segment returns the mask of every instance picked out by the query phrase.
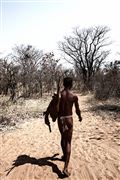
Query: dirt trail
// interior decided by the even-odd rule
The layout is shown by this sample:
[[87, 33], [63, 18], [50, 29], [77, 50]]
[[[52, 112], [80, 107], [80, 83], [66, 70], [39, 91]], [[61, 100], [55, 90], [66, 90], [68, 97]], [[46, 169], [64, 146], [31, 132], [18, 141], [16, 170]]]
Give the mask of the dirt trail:
[[[23, 124], [15, 130], [0, 133], [0, 142], [1, 146], [0, 153], [0, 179], [3, 180], [49, 180], [62, 179], [62, 175], [61, 172], [63, 168], [63, 162], [59, 160], [62, 154], [60, 147], [60, 135], [58, 131], [56, 123], [51, 123], [52, 129], [52, 133], [49, 133], [48, 127], [44, 125], [43, 120], [36, 118]], [[120, 134], [119, 132], [120, 126], [119, 122], [111, 121], [107, 119], [102, 120], [102, 117], [94, 115], [93, 113], [88, 110], [88, 105], [86, 102], [86, 96], [80, 97], [81, 103], [81, 108], [83, 120], [81, 123], [78, 120], [76, 115], [74, 115], [74, 130], [72, 144], [72, 150], [70, 162], [69, 167], [71, 173], [70, 177], [65, 179], [74, 180], [120, 180]]]

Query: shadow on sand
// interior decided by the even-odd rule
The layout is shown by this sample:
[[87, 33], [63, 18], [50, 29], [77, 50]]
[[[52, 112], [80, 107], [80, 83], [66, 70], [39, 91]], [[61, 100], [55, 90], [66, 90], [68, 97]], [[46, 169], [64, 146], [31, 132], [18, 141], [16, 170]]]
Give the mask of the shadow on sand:
[[57, 156], [60, 154], [55, 154], [51, 157], [46, 157], [37, 159], [33, 157], [31, 157], [27, 155], [22, 155], [18, 156], [16, 160], [14, 160], [11, 168], [7, 170], [7, 172], [6, 176], [10, 175], [9, 174], [14, 168], [28, 163], [40, 166], [48, 166], [52, 168], [53, 173], [55, 173], [59, 176], [58, 177], [62, 179], [65, 178], [65, 177], [59, 169], [57, 165], [50, 161], [55, 161], [59, 160], [57, 161], [63, 161], [55, 156]]

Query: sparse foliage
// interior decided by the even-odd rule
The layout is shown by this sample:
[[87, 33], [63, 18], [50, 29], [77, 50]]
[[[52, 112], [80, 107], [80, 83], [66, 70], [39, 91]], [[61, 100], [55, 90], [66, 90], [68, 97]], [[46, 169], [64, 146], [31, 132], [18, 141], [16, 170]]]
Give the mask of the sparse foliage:
[[41, 62], [41, 66], [42, 80], [43, 84], [44, 82], [45, 89], [49, 92], [53, 92], [54, 89], [60, 76], [62, 75], [61, 65], [59, 63], [59, 59], [55, 59], [54, 54], [55, 53], [50, 53], [52, 52], [48, 53], [44, 54], [44, 55]]
[[109, 98], [110, 97], [116, 97], [120, 98], [120, 61], [114, 61], [116, 62], [111, 62], [105, 66], [105, 68], [97, 73], [95, 79], [95, 97], [98, 99], [103, 99], [105, 100]]
[[83, 82], [84, 80], [84, 84], [88, 89], [92, 89], [91, 82], [92, 77], [94, 77], [95, 73], [100, 69], [101, 65], [109, 54], [109, 52], [108, 50], [104, 50], [104, 47], [108, 45], [106, 34], [107, 34], [109, 30], [107, 27], [97, 26], [99, 27], [84, 29], [81, 30], [78, 28], [77, 27], [74, 31], [72, 36], [65, 37], [64, 40], [65, 41], [59, 42], [59, 48], [64, 54], [65, 59], [70, 63], [72, 63], [73, 64], [75, 69], [79, 75], [82, 74]]
[[12, 57], [15, 63], [19, 65], [20, 69], [20, 81], [22, 84], [24, 93], [23, 93], [25, 97], [29, 97], [32, 93], [33, 95], [36, 85], [36, 80], [37, 72], [39, 68], [41, 59], [42, 59], [43, 53], [44, 52], [40, 51], [29, 45], [27, 46], [22, 45], [20, 46], [16, 46], [13, 50], [13, 52]]
[[8, 94], [8, 90], [10, 94], [10, 100], [13, 100], [11, 101], [15, 100], [16, 91], [17, 83], [18, 67], [16, 66], [11, 62], [9, 64], [8, 59], [10, 57], [7, 57], [2, 60], [1, 58], [0, 65], [1, 65], [0, 68], [1, 66], [0, 71], [0, 93], [4, 95], [7, 95]]

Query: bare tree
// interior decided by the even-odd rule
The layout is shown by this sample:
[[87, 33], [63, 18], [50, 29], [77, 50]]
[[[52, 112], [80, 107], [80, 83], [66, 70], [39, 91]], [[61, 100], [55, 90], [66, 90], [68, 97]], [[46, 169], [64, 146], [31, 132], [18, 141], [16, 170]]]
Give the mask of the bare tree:
[[8, 70], [9, 66], [5, 58], [1, 59], [0, 60], [0, 94], [2, 94], [7, 95], [8, 91]]
[[19, 67], [14, 65], [13, 63], [9, 61], [9, 56], [6, 57], [2, 59], [1, 58], [0, 65], [1, 65], [0, 68], [0, 90], [2, 94], [7, 95], [8, 93], [8, 89], [10, 93], [10, 100], [14, 101], [15, 99], [16, 91], [17, 83], [17, 79], [18, 71]]
[[20, 80], [23, 86], [24, 90], [24, 95], [26, 96], [30, 96], [30, 94], [32, 94], [34, 90], [34, 87], [36, 79], [36, 74], [38, 69], [39, 69], [41, 58], [42, 60], [43, 52], [39, 50], [38, 50], [33, 47], [29, 45], [28, 46], [20, 45], [22, 46], [17, 46], [14, 48], [13, 49], [12, 57], [15, 63], [16, 62], [20, 67]]
[[41, 62], [41, 68], [42, 78], [42, 82], [44, 82], [45, 87], [46, 85], [46, 89], [49, 93], [51, 91], [52, 93], [55, 87], [55, 81], [57, 85], [57, 82], [59, 78], [60, 75], [61, 77], [61, 65], [57, 63], [59, 63], [59, 59], [57, 59], [54, 57], [54, 53], [52, 52], [48, 53], [44, 54], [44, 55]]
[[91, 79], [99, 69], [101, 65], [109, 54], [109, 52], [110, 51], [102, 49], [106, 46], [110, 44], [108, 42], [108, 38], [106, 35], [109, 31], [108, 27], [107, 27], [97, 26], [99, 27], [94, 27], [80, 30], [79, 28], [75, 28], [75, 29], [72, 36], [64, 37], [64, 41], [62, 41], [58, 43], [59, 49], [63, 52], [64, 56], [65, 59], [70, 63], [72, 63], [77, 71], [78, 74], [82, 74], [82, 75], [84, 82], [84, 83], [87, 87], [87, 88], [91, 89], [91, 84], [90, 86]]

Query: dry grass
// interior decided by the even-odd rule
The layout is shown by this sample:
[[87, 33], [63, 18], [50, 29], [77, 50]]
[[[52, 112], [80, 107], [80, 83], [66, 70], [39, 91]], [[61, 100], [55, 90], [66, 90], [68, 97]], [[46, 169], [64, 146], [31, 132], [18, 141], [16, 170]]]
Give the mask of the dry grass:
[[13, 102], [9, 101], [9, 97], [1, 96], [0, 97], [0, 130], [7, 129], [10, 127], [16, 126], [19, 123], [30, 120], [34, 118], [38, 118], [44, 115], [43, 114], [43, 113], [46, 109], [50, 101], [51, 97], [46, 95], [46, 97], [44, 94], [43, 98], [37, 99], [25, 99], [21, 98], [15, 103], [11, 103]]
[[[47, 94], [42, 97], [44, 98], [34, 99], [24, 99], [22, 98], [18, 99], [16, 103], [11, 103], [13, 102], [9, 101], [9, 97], [1, 96], [0, 97], [0, 130], [4, 130], [13, 129], [17, 127], [18, 127], [19, 124], [26, 121], [34, 120], [34, 118], [39, 118], [43, 117], [43, 113], [46, 109], [51, 99], [51, 96], [48, 96]], [[92, 94], [88, 94], [86, 99], [85, 97], [85, 99], [87, 106], [82, 110], [83, 112], [88, 111], [92, 112], [95, 115], [101, 116], [103, 120], [106, 119], [114, 120], [116, 121], [120, 121], [120, 103], [119, 99], [110, 99], [106, 101], [100, 101], [96, 100]]]
[[87, 99], [86, 104], [87, 102], [89, 106], [89, 110], [93, 112], [92, 113], [96, 115], [101, 116], [103, 120], [106, 119], [118, 121], [120, 121], [120, 99], [111, 98], [105, 101], [100, 100], [96, 100], [93, 95], [89, 95]]

